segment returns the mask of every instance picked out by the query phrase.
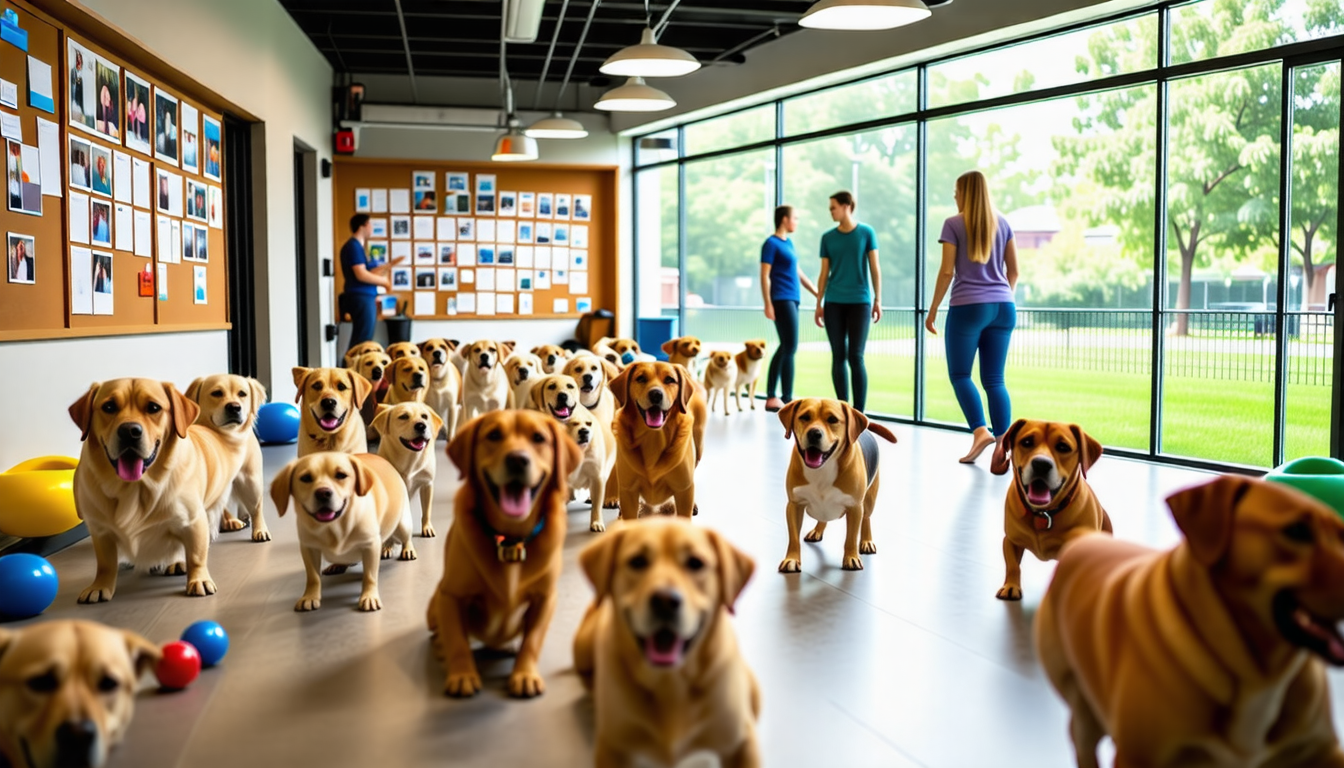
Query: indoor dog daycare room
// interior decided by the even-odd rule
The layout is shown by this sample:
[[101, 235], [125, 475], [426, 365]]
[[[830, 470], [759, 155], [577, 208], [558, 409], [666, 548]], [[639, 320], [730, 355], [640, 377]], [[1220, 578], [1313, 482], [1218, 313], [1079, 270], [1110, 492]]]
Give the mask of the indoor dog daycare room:
[[0, 223], [0, 768], [500, 768], [1344, 768], [1344, 331], [1338, 299], [1344, 0], [3, 0], [0, 4], [0, 119], [8, 192]]

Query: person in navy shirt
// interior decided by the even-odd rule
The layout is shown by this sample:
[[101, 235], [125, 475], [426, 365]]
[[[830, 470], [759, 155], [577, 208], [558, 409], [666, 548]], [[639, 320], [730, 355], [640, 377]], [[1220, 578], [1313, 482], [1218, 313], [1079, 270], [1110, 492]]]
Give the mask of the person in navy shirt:
[[340, 250], [340, 261], [344, 283], [339, 303], [341, 315], [347, 314], [351, 317], [352, 330], [347, 351], [353, 346], [373, 339], [377, 312], [377, 287], [392, 288], [387, 272], [391, 266], [405, 260], [403, 256], [393, 259], [390, 264], [376, 265], [370, 263], [364, 247], [371, 233], [370, 217], [366, 214], [356, 214], [350, 221], [351, 237]]
[[[774, 218], [776, 232], [763, 243], [761, 257], [761, 284], [766, 318], [775, 323], [780, 343], [769, 365], [766, 390], [767, 398], [765, 409], [775, 413], [792, 400], [794, 376], [794, 357], [798, 348], [799, 326], [800, 283], [814, 296], [818, 295], [817, 287], [797, 268], [797, 258], [793, 243], [788, 236], [797, 230], [797, 215], [792, 206], [784, 205], [775, 209]], [[777, 387], [782, 382], [782, 399], [776, 396]]]

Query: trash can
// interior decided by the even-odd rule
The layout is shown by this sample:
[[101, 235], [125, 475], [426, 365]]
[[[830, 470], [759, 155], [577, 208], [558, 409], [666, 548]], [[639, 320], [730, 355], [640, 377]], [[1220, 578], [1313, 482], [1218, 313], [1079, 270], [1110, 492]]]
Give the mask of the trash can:
[[636, 322], [636, 340], [640, 348], [644, 353], [655, 356], [659, 361], [666, 361], [670, 358], [661, 350], [661, 346], [666, 342], [677, 337], [677, 317], [653, 317], [651, 318], [639, 318]]
[[388, 340], [388, 345], [401, 342], [409, 342], [411, 338], [411, 318], [404, 315], [399, 315], [385, 318], [384, 321], [386, 328]]

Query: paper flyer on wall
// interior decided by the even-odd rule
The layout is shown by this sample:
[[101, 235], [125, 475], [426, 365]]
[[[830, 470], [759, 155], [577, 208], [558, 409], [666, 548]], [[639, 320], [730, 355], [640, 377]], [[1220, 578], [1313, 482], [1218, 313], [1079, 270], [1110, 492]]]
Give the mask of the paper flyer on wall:
[[114, 283], [113, 254], [108, 252], [92, 251], [93, 315], [114, 315]]
[[472, 266], [476, 264], [476, 248], [474, 244], [470, 243], [459, 243], [457, 250], [457, 260], [459, 266]]
[[578, 297], [575, 302], [575, 311], [579, 313], [587, 313], [592, 311], [592, 302], [591, 297]]
[[516, 250], [517, 267], [531, 269], [534, 265], [534, 246], [519, 245]]
[[169, 220], [166, 216], [157, 216], [156, 241], [157, 260], [161, 263], [175, 263], [171, 257], [171, 234]]
[[169, 248], [171, 263], [181, 263], [182, 259], [182, 225], [180, 221], [170, 219], [169, 224], [170, 239]]
[[554, 314], [568, 314], [569, 310], [569, 303], [568, 299], [554, 299], [552, 309]]
[[555, 284], [560, 285], [568, 284], [570, 275], [569, 271], [565, 269], [554, 269], [552, 272], [552, 279]]
[[77, 315], [90, 315], [94, 313], [92, 280], [93, 270], [92, 252], [89, 248], [79, 247], [71, 247], [70, 252], [71, 301], [71, 313]]
[[460, 269], [459, 276], [460, 283], [474, 285], [475, 281], [475, 270], [471, 269]]
[[437, 294], [433, 291], [416, 291], [414, 294], [413, 315], [423, 317], [436, 315], [436, 298]]
[[539, 246], [535, 248], [535, 267], [538, 269], [546, 269], [548, 270], [552, 268], [552, 249], [548, 246]]
[[0, 106], [7, 107], [13, 109], [18, 109], [18, 84], [0, 78]]
[[514, 269], [500, 268], [496, 270], [496, 290], [503, 292], [512, 292], [516, 290], [516, 274]]
[[518, 291], [532, 291], [534, 288], [534, 274], [532, 270], [528, 269], [519, 269], [517, 275]]
[[130, 155], [121, 152], [113, 151], [113, 168], [114, 200], [131, 206], [134, 202], [133, 195], [132, 160]]
[[533, 315], [533, 295], [529, 293], [521, 293], [518, 297], [518, 314], [523, 315]]
[[496, 270], [492, 267], [482, 267], [477, 270], [477, 288], [481, 291], [494, 291], [496, 288]]
[[442, 241], [452, 241], [457, 239], [457, 234], [456, 219], [453, 217], [438, 217], [436, 228], [436, 239]]
[[[476, 297], [474, 293], [469, 292], [465, 293], [459, 293], [457, 297], [457, 304], [459, 312], [464, 313], [475, 313], [476, 309]], [[462, 282], [469, 282], [466, 279]]]
[[434, 217], [418, 216], [413, 218], [413, 238], [419, 240], [430, 240], [434, 239], [436, 231], [435, 221]]
[[59, 197], [63, 195], [61, 180], [61, 134], [59, 124], [36, 117], [38, 144], [42, 181], [42, 195]]
[[149, 209], [153, 206], [150, 181], [150, 163], [137, 158], [132, 159], [133, 205], [140, 208]]
[[582, 295], [588, 293], [588, 272], [573, 272], [568, 274], [569, 280], [569, 291], [570, 295]]
[[388, 213], [388, 189], [371, 189], [371, 213]]
[[535, 272], [534, 287], [535, 290], [546, 290], [551, 289], [552, 285], [551, 280], [551, 274], [549, 270], [538, 270]]
[[411, 203], [410, 190], [403, 188], [389, 190], [389, 204], [390, 212], [394, 214], [409, 214], [411, 211]]
[[71, 191], [69, 198], [69, 238], [72, 243], [88, 244], [90, 242], [89, 195]]
[[160, 263], [157, 266], [157, 282], [158, 301], [168, 301], [168, 270], [167, 265]]
[[136, 256], [152, 257], [153, 251], [152, 218], [150, 212], [135, 210], [134, 215], [134, 252]]
[[193, 293], [194, 303], [201, 305], [208, 304], [208, 287], [207, 282], [208, 268], [204, 266], [193, 266]]
[[514, 314], [514, 296], [510, 293], [501, 293], [496, 295], [496, 309], [499, 314]]
[[53, 89], [52, 69], [50, 65], [32, 56], [28, 56], [29, 105], [55, 115], [54, 87]]
[[0, 113], [0, 136], [22, 143], [22, 122], [19, 115], [8, 113]]
[[477, 314], [485, 316], [492, 316], [497, 313], [496, 296], [493, 292], [477, 292]]
[[134, 243], [134, 219], [131, 206], [119, 203], [114, 205], [114, 223], [113, 230], [115, 241], [114, 247], [118, 250], [131, 252], [135, 250]]
[[355, 211], [358, 213], [367, 213], [371, 212], [371, 191], [367, 188], [357, 188], [355, 191]]

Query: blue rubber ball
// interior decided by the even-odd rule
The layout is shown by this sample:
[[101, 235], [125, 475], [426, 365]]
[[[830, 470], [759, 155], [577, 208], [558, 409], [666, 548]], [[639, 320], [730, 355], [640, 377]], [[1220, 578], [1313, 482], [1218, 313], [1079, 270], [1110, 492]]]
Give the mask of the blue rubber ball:
[[55, 568], [44, 558], [33, 554], [19, 553], [0, 557], [0, 616], [10, 619], [28, 618], [43, 613], [53, 602], [58, 592], [59, 582]]
[[192, 645], [198, 650], [203, 667], [212, 667], [218, 664], [226, 655], [229, 645], [229, 637], [221, 625], [213, 621], [203, 620], [191, 624], [182, 634], [180, 639]]
[[632, 352], [628, 351], [621, 356], [621, 360], [627, 365], [632, 364], [636, 360], [635, 356]]
[[285, 444], [297, 441], [300, 427], [300, 412], [294, 404], [277, 402], [264, 404], [259, 410], [255, 426], [256, 435], [263, 444]]

